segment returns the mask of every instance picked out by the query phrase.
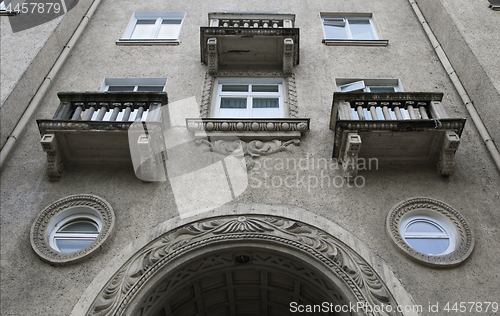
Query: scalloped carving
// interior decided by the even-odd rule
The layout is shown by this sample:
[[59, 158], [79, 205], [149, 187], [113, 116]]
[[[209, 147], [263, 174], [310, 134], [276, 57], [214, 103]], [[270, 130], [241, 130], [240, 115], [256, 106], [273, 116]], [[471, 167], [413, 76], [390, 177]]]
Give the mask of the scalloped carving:
[[[122, 315], [135, 294], [166, 265], [173, 260], [181, 257], [192, 250], [222, 242], [231, 243], [239, 241], [251, 241], [257, 243], [271, 243], [301, 251], [310, 260], [329, 267], [351, 292], [357, 301], [379, 306], [389, 304], [394, 307], [396, 303], [382, 280], [362, 257], [346, 245], [326, 232], [307, 224], [278, 216], [253, 215], [233, 216], [203, 219], [168, 232], [153, 241], [127, 261], [122, 267], [111, 279], [97, 297], [87, 315]], [[383, 309], [376, 309], [381, 311], [372, 315], [387, 315]], [[394, 313], [390, 315], [402, 315], [399, 313]]]
[[[395, 206], [388, 215], [386, 225], [388, 234], [399, 249], [412, 258], [420, 262], [431, 266], [442, 267], [452, 267], [457, 265], [467, 259], [472, 252], [474, 247], [474, 237], [471, 228], [461, 214], [450, 206], [442, 202], [428, 198], [413, 198], [405, 201]], [[457, 231], [458, 235], [457, 245], [454, 251], [448, 254], [435, 256], [423, 254], [410, 247], [404, 240], [399, 231], [400, 222], [403, 216], [417, 210], [429, 210], [443, 215], [449, 219], [454, 225]]]

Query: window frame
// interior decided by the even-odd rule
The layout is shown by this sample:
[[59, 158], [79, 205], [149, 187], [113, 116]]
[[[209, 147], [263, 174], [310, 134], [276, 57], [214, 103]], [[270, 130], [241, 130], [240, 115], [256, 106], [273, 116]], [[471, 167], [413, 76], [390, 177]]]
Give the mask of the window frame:
[[[322, 42], [327, 45], [335, 45], [333, 46], [342, 45], [365, 46], [388, 46], [388, 40], [381, 39], [380, 32], [373, 17], [373, 13], [335, 12], [321, 12], [320, 17], [323, 33], [323, 38]], [[325, 26], [325, 20], [329, 19], [343, 19], [346, 27], [346, 32], [347, 38], [328, 38]], [[368, 20], [373, 39], [361, 39], [353, 38], [352, 32], [349, 20]]]
[[[404, 90], [400, 80], [392, 78], [393, 79], [378, 78], [372, 79], [374, 78], [335, 78], [335, 82], [338, 92], [371, 92], [370, 87], [393, 87], [395, 91], [393, 92], [404, 92]], [[362, 89], [355, 89], [347, 91], [342, 91], [342, 87], [346, 87], [347, 86], [356, 84], [361, 82], [363, 83], [363, 91], [358, 91]]]
[[[445, 255], [450, 253], [454, 251], [456, 246], [456, 241], [455, 237], [456, 235], [445, 221], [439, 220], [436, 215], [432, 216], [426, 215], [413, 215], [415, 216], [410, 216], [401, 222], [400, 227], [400, 233], [404, 240], [409, 246], [415, 250], [430, 256], [436, 256]], [[409, 243], [407, 239], [448, 239], [449, 241], [448, 247], [442, 253], [434, 254], [429, 253], [418, 250]], [[410, 233], [406, 230], [413, 224], [418, 222], [423, 222], [434, 226], [441, 230], [441, 233], [420, 232], [421, 233]]]
[[[179, 39], [186, 12], [179, 12], [141, 11], [135, 11], [132, 15], [122, 37], [116, 42], [119, 45], [177, 45], [181, 43]], [[176, 38], [168, 39], [158, 38], [163, 19], [164, 20], [180, 20], [180, 21]], [[151, 38], [132, 38], [136, 26], [139, 20], [155, 20], [155, 22]]]
[[[102, 222], [97, 216], [90, 214], [74, 214], [76, 215], [71, 215], [63, 219], [56, 224], [50, 233], [49, 241], [49, 245], [55, 250], [64, 253], [72, 253], [68, 252], [61, 251], [58, 245], [56, 240], [60, 239], [79, 240], [87, 240], [92, 239], [92, 243], [90, 245], [96, 240], [100, 233], [102, 228]], [[88, 233], [82, 232], [61, 232], [60, 230], [64, 228], [67, 225], [71, 224], [76, 221], [84, 221], [91, 222], [97, 225], [97, 232]], [[74, 252], [79, 251], [87, 247], [87, 246], [74, 251]]]
[[[225, 77], [223, 78], [218, 78], [215, 83], [214, 100], [212, 115], [213, 118], [225, 118], [229, 119], [234, 118], [243, 118], [247, 119], [260, 118], [286, 118], [285, 103], [285, 87], [283, 78], [243, 78]], [[238, 97], [247, 99], [246, 115], [242, 117], [220, 117], [220, 111], [221, 99], [224, 97]], [[269, 116], [261, 117], [253, 117], [253, 111], [252, 102], [255, 97], [260, 98], [278, 98], [278, 105], [279, 117], [274, 117]], [[278, 85], [278, 92], [255, 92], [251, 91], [253, 85], [272, 85]], [[245, 92], [222, 91], [222, 86], [227, 84], [236, 85], [248, 85], [248, 90]]]
[[139, 86], [163, 86], [162, 92], [166, 92], [167, 78], [104, 78], [99, 91], [108, 91], [110, 86], [135, 86], [133, 91], [137, 91]]

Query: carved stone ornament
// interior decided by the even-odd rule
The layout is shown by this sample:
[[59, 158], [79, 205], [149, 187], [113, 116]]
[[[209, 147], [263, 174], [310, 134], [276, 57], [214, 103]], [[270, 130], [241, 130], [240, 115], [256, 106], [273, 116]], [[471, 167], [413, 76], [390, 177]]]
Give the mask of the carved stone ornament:
[[245, 159], [245, 163], [248, 170], [252, 169], [254, 165], [253, 159], [262, 156], [267, 156], [282, 151], [286, 150], [286, 147], [292, 144], [299, 145], [301, 140], [295, 139], [284, 142], [279, 140], [267, 141], [254, 140], [247, 143], [241, 140], [217, 140], [210, 142], [204, 139], [197, 139], [196, 141], [197, 145], [204, 144], [208, 145], [210, 151], [225, 155], [234, 154], [236, 158]]
[[[250, 243], [255, 246], [276, 247], [282, 252], [299, 253], [303, 261], [326, 270], [347, 296], [351, 297], [351, 302], [355, 304], [359, 302], [376, 306], [369, 315], [404, 315], [396, 309], [397, 303], [382, 279], [364, 258], [341, 241], [321, 229], [302, 222], [279, 216], [259, 214], [241, 214], [220, 217], [204, 218], [178, 227], [164, 233], [143, 247], [121, 266], [100, 292], [85, 315], [94, 315], [105, 316], [129, 314], [133, 312], [128, 308], [138, 308], [137, 304], [133, 306], [132, 301], [144, 302], [144, 298], [137, 293], [150, 290], [150, 286], [157, 283], [165, 268], [190, 256], [194, 252], [203, 254], [204, 249]], [[149, 304], [153, 305], [162, 296], [156, 296]], [[183, 271], [171, 276], [175, 279]], [[252, 255], [246, 255], [250, 261]], [[136, 315], [147, 315], [142, 312]]]
[[[113, 210], [109, 203], [97, 196], [93, 195], [72, 195], [54, 202], [41, 211], [37, 216], [31, 228], [30, 235], [30, 240], [32, 248], [42, 260], [55, 264], [74, 263], [88, 257], [103, 244], [113, 231], [115, 219]], [[102, 224], [101, 231], [92, 244], [85, 248], [75, 252], [67, 253], [63, 253], [55, 250], [49, 244], [49, 236], [53, 227], [60, 221], [68, 216], [83, 214], [88, 214], [96, 216], [101, 220]]]
[[[387, 232], [397, 247], [404, 253], [417, 261], [430, 266], [439, 267], [452, 267], [457, 265], [467, 259], [472, 252], [474, 247], [474, 238], [471, 228], [461, 214], [450, 206], [442, 202], [433, 199], [425, 198], [413, 198], [405, 201], [395, 206], [388, 215], [386, 224]], [[408, 245], [400, 234], [400, 227], [401, 223], [404, 218], [413, 214], [423, 213], [433, 213], [443, 216], [451, 222], [455, 228], [457, 235], [455, 249], [450, 253], [443, 255], [428, 255], [417, 251]]]

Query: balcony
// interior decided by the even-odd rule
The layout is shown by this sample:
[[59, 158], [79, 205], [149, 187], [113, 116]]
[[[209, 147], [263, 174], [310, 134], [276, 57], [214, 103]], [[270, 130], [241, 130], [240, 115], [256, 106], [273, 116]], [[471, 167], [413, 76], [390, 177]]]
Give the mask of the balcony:
[[465, 122], [465, 118], [452, 118], [447, 115], [441, 103], [443, 97], [443, 93], [415, 93], [411, 92], [379, 93], [347, 93], [335, 92], [333, 100], [330, 128], [335, 131], [333, 157], [342, 163], [347, 164], [344, 168], [347, 177], [356, 177], [358, 170], [358, 158], [366, 159], [375, 158], [382, 163], [424, 164], [429, 163], [435, 163], [440, 174], [446, 176], [451, 175], [454, 171], [454, 156], [460, 142], [460, 138]]
[[227, 70], [238, 70], [245, 71], [255, 69], [277, 71], [282, 71], [285, 76], [291, 74], [293, 67], [299, 63], [299, 29], [294, 27], [295, 14], [262, 13], [209, 13], [209, 27], [200, 27], [201, 55], [201, 61], [207, 64], [210, 75], [216, 75]]
[[65, 166], [74, 163], [84, 163], [97, 164], [111, 162], [131, 163], [131, 148], [138, 151], [143, 163], [141, 172], [149, 172], [148, 164], [157, 163], [151, 153], [160, 153], [164, 144], [162, 131], [169, 127], [168, 107], [161, 107], [168, 104], [167, 94], [163, 92], [59, 92], [60, 105], [52, 119], [48, 120], [37, 120], [43, 150], [47, 153], [47, 173], [51, 181], [57, 181], [62, 175]]

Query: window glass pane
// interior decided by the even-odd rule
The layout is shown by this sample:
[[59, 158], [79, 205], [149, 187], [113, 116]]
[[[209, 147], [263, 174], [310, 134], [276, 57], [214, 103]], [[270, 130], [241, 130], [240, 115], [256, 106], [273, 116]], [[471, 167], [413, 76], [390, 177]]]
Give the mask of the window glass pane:
[[393, 87], [376, 87], [370, 86], [370, 92], [378, 93], [383, 92], [395, 92], [395, 88]]
[[222, 84], [222, 92], [248, 92], [249, 88], [248, 87], [250, 86], [246, 85], [228, 85], [224, 84], [223, 86]]
[[375, 39], [369, 19], [349, 19], [349, 24], [352, 36], [353, 39], [366, 40], [370, 40]]
[[325, 37], [328, 39], [348, 39], [347, 33], [344, 20], [342, 19], [324, 19], [324, 25]]
[[93, 239], [55, 239], [56, 246], [57, 246], [60, 251], [64, 253], [68, 253], [78, 251], [90, 245], [95, 240]]
[[422, 253], [429, 255], [438, 255], [444, 253], [448, 248], [450, 243], [449, 239], [440, 239], [418, 238], [405, 238], [406, 242], [414, 249]]
[[253, 108], [279, 108], [279, 99], [277, 98], [253, 98]]
[[134, 91], [135, 86], [109, 86], [107, 91]]
[[247, 102], [247, 98], [221, 98], [221, 102], [220, 107], [222, 109], [246, 109]]
[[252, 92], [279, 92], [279, 89], [278, 85], [252, 85]]
[[423, 233], [440, 233], [445, 232], [437, 226], [429, 222], [422, 221], [418, 221], [412, 223], [407, 227], [406, 232], [410, 233], [414, 232]]
[[364, 81], [359, 81], [340, 86], [341, 93], [342, 92], [355, 92], [355, 91], [359, 92], [363, 92], [365, 87]]
[[152, 92], [162, 92], [164, 87], [162, 86], [138, 86], [137, 91], [143, 92], [147, 91]]
[[164, 19], [160, 27], [159, 33], [157, 38], [160, 39], [177, 39], [179, 35], [181, 26], [181, 20], [168, 20]]
[[152, 38], [153, 31], [155, 26], [156, 20], [137, 20], [137, 22], [131, 36], [131, 39], [143, 39]]
[[94, 233], [98, 232], [98, 227], [96, 224], [89, 221], [76, 221], [78, 222], [73, 222], [65, 225], [58, 231], [61, 232], [90, 232]]

